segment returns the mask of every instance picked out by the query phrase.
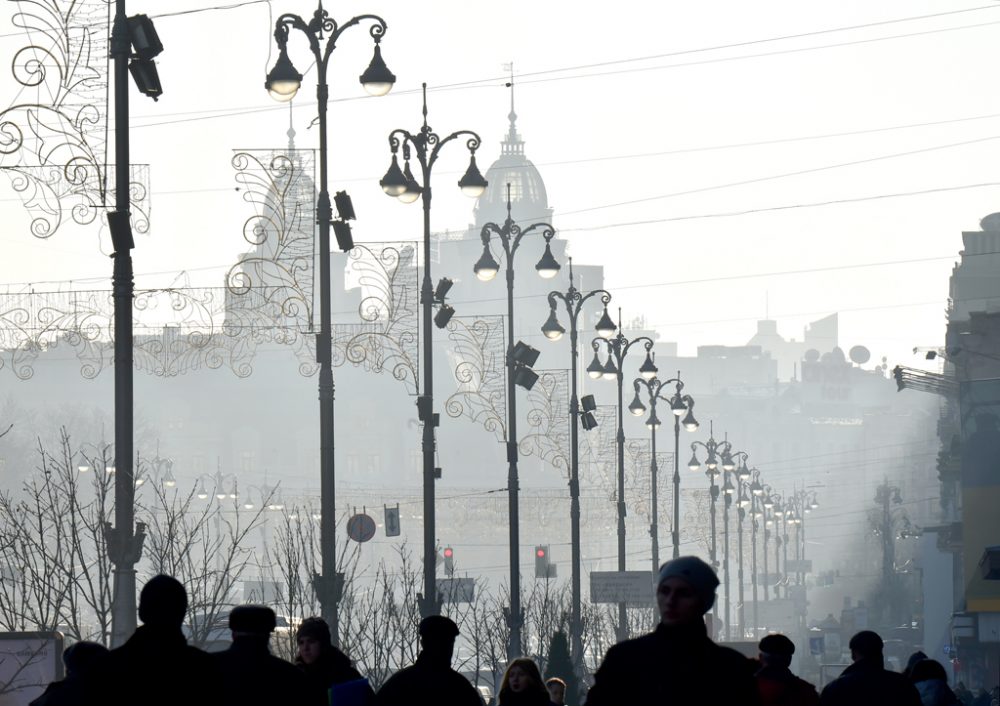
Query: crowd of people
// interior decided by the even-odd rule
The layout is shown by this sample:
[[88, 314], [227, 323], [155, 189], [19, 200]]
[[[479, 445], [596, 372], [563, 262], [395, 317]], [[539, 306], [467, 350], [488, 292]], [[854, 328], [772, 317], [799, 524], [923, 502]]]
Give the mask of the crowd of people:
[[[223, 652], [207, 653], [188, 644], [181, 629], [187, 609], [187, 594], [180, 581], [162, 574], [149, 580], [140, 593], [139, 614], [142, 624], [124, 644], [110, 651], [95, 643], [77, 642], [63, 653], [67, 677], [51, 684], [31, 706], [128, 706], [139, 703], [152, 706], [269, 706], [280, 704], [315, 706], [407, 706], [414, 704], [485, 706], [479, 691], [451, 665], [459, 627], [446, 616], [429, 616], [419, 626], [421, 649], [415, 663], [396, 672], [376, 692], [333, 641], [326, 621], [316, 617], [305, 619], [297, 629], [297, 655], [294, 664], [270, 654], [269, 641], [277, 616], [269, 607], [249, 605], [234, 608], [229, 615], [232, 645]], [[663, 564], [658, 575], [656, 602], [661, 620], [652, 633], [616, 644], [606, 654], [588, 691], [579, 697], [586, 706], [674, 704], [720, 706], [988, 706], [958, 683], [957, 693], [949, 687], [944, 666], [920, 652], [913, 654], [903, 674], [885, 668], [882, 639], [874, 631], [860, 631], [849, 642], [852, 664], [820, 691], [790, 671], [795, 644], [783, 634], [766, 635], [759, 643], [755, 660], [714, 642], [707, 633], [704, 616], [712, 607], [719, 581], [712, 567], [696, 557], [681, 557]], [[559, 676], [544, 680], [535, 660], [521, 656], [508, 664], [493, 706], [549, 706], [576, 702]]]

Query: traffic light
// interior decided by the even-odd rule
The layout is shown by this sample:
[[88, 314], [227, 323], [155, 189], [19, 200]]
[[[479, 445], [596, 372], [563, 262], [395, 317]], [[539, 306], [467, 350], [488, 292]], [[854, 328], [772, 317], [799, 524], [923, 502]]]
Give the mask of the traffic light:
[[450, 546], [444, 548], [443, 552], [444, 560], [444, 569], [446, 576], [450, 577], [454, 575], [454, 551]]
[[549, 547], [546, 545], [538, 545], [535, 549], [535, 578], [550, 578], [550, 572]]

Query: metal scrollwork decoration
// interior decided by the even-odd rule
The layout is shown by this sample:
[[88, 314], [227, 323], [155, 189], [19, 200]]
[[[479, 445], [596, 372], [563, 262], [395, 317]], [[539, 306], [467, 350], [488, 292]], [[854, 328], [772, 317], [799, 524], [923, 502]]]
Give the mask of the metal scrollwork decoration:
[[255, 213], [244, 222], [243, 237], [254, 249], [243, 255], [227, 274], [226, 281], [232, 308], [255, 309], [264, 306], [282, 319], [287, 326], [305, 332], [313, 330], [314, 273], [315, 183], [313, 178], [315, 158], [312, 150], [290, 150], [283, 152], [271, 150], [237, 151], [232, 159], [243, 200], [253, 205]]
[[528, 394], [527, 420], [529, 431], [519, 440], [519, 452], [524, 456], [534, 455], [555, 468], [560, 469], [568, 474], [570, 467], [570, 432], [569, 419], [565, 412], [569, 406], [569, 370], [536, 370], [540, 378]]
[[361, 323], [335, 323], [333, 327], [333, 366], [339, 366], [347, 362], [377, 373], [388, 369], [395, 379], [404, 383], [414, 395], [419, 384], [418, 297], [417, 268], [415, 264], [416, 244], [412, 242], [356, 244], [348, 255], [347, 282], [361, 297], [356, 311]]
[[499, 315], [488, 317], [453, 317], [447, 327], [449, 340], [454, 344], [449, 353], [455, 363], [454, 373], [459, 389], [446, 400], [445, 407], [447, 414], [454, 418], [464, 416], [476, 423], [480, 423], [501, 442], [507, 440], [506, 407], [506, 367], [505, 363], [506, 343], [504, 336], [504, 317]]
[[[113, 168], [107, 164], [107, 107], [110, 3], [106, 0], [21, 0], [11, 22], [29, 35], [29, 43], [17, 51], [12, 62], [12, 75], [25, 92], [34, 92], [35, 102], [18, 102], [0, 113], [0, 170], [6, 174], [31, 216], [30, 232], [37, 238], [49, 238], [63, 225], [67, 212], [74, 223], [85, 226], [94, 223], [106, 205], [108, 172]], [[132, 231], [145, 234], [149, 230], [148, 168], [131, 169]]]

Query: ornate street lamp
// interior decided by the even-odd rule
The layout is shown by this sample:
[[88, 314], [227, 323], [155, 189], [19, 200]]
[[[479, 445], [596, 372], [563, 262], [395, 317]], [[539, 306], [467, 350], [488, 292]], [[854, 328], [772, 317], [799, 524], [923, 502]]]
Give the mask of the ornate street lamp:
[[573, 283], [572, 258], [569, 262], [569, 288], [564, 292], [552, 291], [547, 295], [551, 314], [540, 329], [549, 340], [558, 341], [566, 331], [559, 321], [557, 311], [557, 302], [561, 301], [565, 306], [570, 326], [571, 370], [570, 376], [571, 384], [570, 412], [572, 421], [570, 446], [571, 456], [570, 472], [572, 569], [571, 590], [571, 610], [570, 631], [574, 662], [578, 666], [582, 664], [583, 658], [581, 605], [581, 558], [579, 464], [579, 440], [580, 408], [577, 390], [578, 340], [578, 320], [584, 304], [597, 295], [604, 306], [603, 314], [596, 327], [597, 334], [604, 338], [609, 338], [615, 333], [616, 327], [608, 314], [607, 307], [611, 300], [611, 295], [607, 290], [597, 289], [584, 293], [576, 289]]
[[[645, 413], [645, 408], [639, 396], [639, 388], [644, 385], [647, 390], [650, 408], [650, 415], [645, 423], [651, 431], [652, 460], [651, 465], [651, 479], [653, 510], [651, 527], [653, 568], [655, 573], [659, 567], [657, 492], [656, 494], [658, 467], [656, 457], [656, 431], [661, 423], [656, 411], [657, 401], [661, 400], [668, 403], [674, 420], [674, 459], [672, 536], [673, 558], [679, 557], [680, 533], [680, 515], [679, 508], [680, 486], [679, 459], [679, 441], [681, 425], [689, 432], [697, 431], [699, 424], [692, 413], [696, 401], [689, 395], [682, 393], [684, 387], [679, 370], [677, 377], [661, 381], [654, 377], [647, 379], [643, 376], [633, 382], [635, 396], [629, 407], [629, 411], [635, 416], [640, 416]], [[671, 384], [675, 386], [673, 395], [668, 397], [663, 394], [663, 388]], [[647, 362], [652, 363], [648, 357]]]
[[[628, 354], [634, 345], [642, 343], [645, 350], [645, 359], [639, 370], [643, 378], [653, 379], [658, 371], [652, 360], [653, 340], [647, 336], [640, 336], [630, 340], [624, 334], [621, 328], [621, 310], [619, 310], [617, 334], [610, 338], [598, 337], [591, 342], [595, 357], [587, 369], [589, 376], [596, 379], [613, 379], [617, 381], [617, 432], [616, 436], [617, 456], [617, 489], [618, 571], [622, 572], [626, 571], [626, 537], [625, 470], [624, 455], [625, 435], [623, 425], [623, 393], [624, 365]], [[619, 606], [619, 641], [628, 639], [626, 605], [623, 601]], [[607, 364], [600, 365], [599, 352], [602, 347], [606, 348]], [[654, 557], [658, 554], [654, 540]], [[656, 508], [654, 499], [653, 513], [655, 518]], [[652, 463], [655, 464], [655, 449]]]
[[[443, 303], [443, 297], [435, 297], [431, 276], [431, 230], [430, 219], [432, 170], [444, 145], [463, 137], [470, 156], [469, 166], [458, 184], [463, 193], [472, 198], [478, 198], [488, 185], [476, 166], [475, 153], [481, 142], [479, 135], [469, 130], [456, 131], [442, 138], [427, 123], [427, 88], [423, 83], [423, 124], [416, 133], [397, 128], [390, 133], [388, 140], [391, 153], [391, 163], [380, 184], [386, 194], [408, 204], [422, 198], [423, 210], [423, 276], [421, 290], [423, 348], [423, 394], [417, 399], [418, 417], [422, 425], [422, 447], [424, 539], [423, 553], [424, 591], [417, 596], [421, 617], [440, 614], [441, 601], [436, 588], [435, 484], [440, 469], [435, 467], [436, 446], [434, 429], [439, 423], [439, 415], [433, 411], [433, 354], [432, 337], [433, 305], [442, 304], [437, 321], [441, 328], [454, 311]], [[410, 168], [411, 157], [419, 163], [421, 181], [417, 180]], [[400, 170], [398, 156], [401, 146], [404, 168]], [[447, 312], [447, 317], [442, 319], [442, 312]]]
[[320, 530], [321, 573], [314, 575], [314, 587], [323, 617], [329, 625], [334, 644], [339, 644], [339, 626], [338, 607], [342, 592], [343, 576], [337, 572], [336, 556], [334, 428], [334, 383], [332, 369], [331, 286], [330, 257], [330, 228], [335, 225], [338, 231], [338, 242], [344, 251], [351, 249], [348, 220], [355, 216], [345, 193], [338, 194], [337, 204], [340, 220], [334, 223], [328, 184], [327, 112], [329, 91], [326, 77], [330, 58], [343, 31], [370, 20], [369, 34], [374, 41], [374, 55], [368, 68], [358, 79], [371, 95], [383, 95], [391, 89], [396, 77], [387, 69], [381, 56], [380, 42], [386, 30], [386, 21], [375, 15], [358, 15], [341, 25], [328, 15], [321, 1], [309, 22], [297, 15], [285, 12], [276, 20], [274, 34], [279, 50], [277, 62], [268, 74], [265, 85], [271, 96], [280, 101], [292, 101], [301, 85], [302, 75], [296, 70], [288, 56], [288, 42], [292, 28], [299, 31], [306, 37], [317, 68], [320, 180], [316, 211], [319, 228], [320, 330], [317, 336], [317, 361], [319, 365], [321, 516]]
[[[730, 471], [736, 467], [732, 464], [731, 451], [731, 444], [726, 439], [718, 443], [714, 438], [714, 424], [710, 421], [710, 436], [706, 442], [697, 441], [691, 442], [692, 456], [687, 467], [692, 471], [700, 471], [701, 463], [697, 455], [698, 447], [704, 448], [706, 453], [705, 473], [709, 480], [710, 500], [710, 560], [714, 569], [718, 572], [720, 568], [717, 551], [716, 506], [721, 489], [716, 483], [717, 478], [725, 471]], [[728, 613], [728, 562], [727, 560], [724, 576], [725, 583], [724, 590], [726, 596]], [[717, 600], [713, 606], [713, 616], [717, 624], [719, 616], [719, 608]], [[728, 508], [729, 497], [727, 494], [725, 500]], [[727, 613], [726, 624], [728, 629], [729, 617]], [[725, 532], [728, 534], [728, 524]], [[720, 463], [724, 466], [720, 470]], [[728, 559], [728, 547], [726, 553]]]
[[[491, 237], [496, 235], [504, 251], [506, 265], [508, 342], [507, 357], [507, 446], [509, 513], [510, 587], [511, 601], [508, 616], [510, 635], [508, 654], [509, 661], [521, 656], [523, 613], [520, 602], [519, 517], [519, 496], [518, 447], [516, 403], [517, 362], [515, 354], [514, 327], [514, 257], [524, 236], [537, 232], [545, 241], [545, 252], [535, 267], [540, 276], [546, 279], [553, 278], [561, 267], [551, 254], [550, 243], [555, 234], [554, 228], [548, 223], [536, 223], [523, 229], [511, 219], [511, 184], [507, 183], [507, 216], [502, 227], [490, 222], [483, 227], [481, 234], [484, 249], [482, 255], [473, 268], [475, 273], [481, 281], [491, 281], [499, 271], [499, 267], [490, 250]], [[528, 366], [535, 364], [533, 359]]]

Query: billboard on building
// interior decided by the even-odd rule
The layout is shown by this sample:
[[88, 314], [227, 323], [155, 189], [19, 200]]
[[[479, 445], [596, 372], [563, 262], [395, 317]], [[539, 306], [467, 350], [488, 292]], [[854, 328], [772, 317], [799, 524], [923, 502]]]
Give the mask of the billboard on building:
[[1000, 581], [991, 581], [983, 578], [979, 562], [986, 548], [995, 545], [1000, 534], [1000, 460], [1000, 378], [962, 382], [960, 388], [961, 427], [962, 432], [963, 552], [966, 610], [972, 612], [1000, 611]]

